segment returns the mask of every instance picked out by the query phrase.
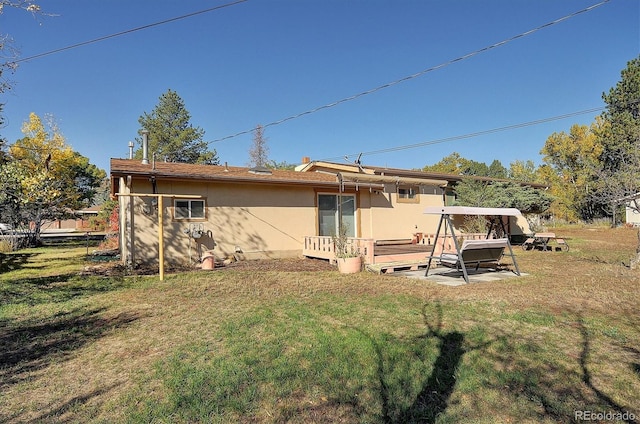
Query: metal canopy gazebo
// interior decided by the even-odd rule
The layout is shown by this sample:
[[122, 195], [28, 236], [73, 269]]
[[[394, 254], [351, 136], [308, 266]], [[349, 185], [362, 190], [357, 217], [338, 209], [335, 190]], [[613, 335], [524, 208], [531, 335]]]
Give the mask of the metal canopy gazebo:
[[[490, 217], [491, 221], [490, 226], [487, 232], [485, 239], [489, 239], [493, 231], [499, 225], [504, 234], [508, 234], [507, 233], [502, 217], [507, 216], [521, 216], [521, 212], [515, 208], [493, 208], [477, 207], [455, 206], [444, 206], [440, 207], [427, 207], [424, 211], [425, 214], [433, 214], [441, 216], [434, 240], [434, 247], [436, 246], [442, 229], [444, 229], [443, 239], [447, 237], [447, 228], [451, 232], [451, 236], [459, 259], [461, 256], [461, 246], [457, 239], [451, 217], [453, 215], [473, 215]], [[516, 275], [520, 276], [520, 273], [514, 253], [508, 235], [506, 238], [506, 244], [509, 250], [509, 255], [512, 259]], [[469, 279], [466, 267], [464, 261], [459, 260], [465, 282], [469, 284]], [[428, 261], [425, 276], [427, 276], [431, 266], [432, 259], [441, 257], [443, 252], [438, 255], [433, 254], [428, 257]]]

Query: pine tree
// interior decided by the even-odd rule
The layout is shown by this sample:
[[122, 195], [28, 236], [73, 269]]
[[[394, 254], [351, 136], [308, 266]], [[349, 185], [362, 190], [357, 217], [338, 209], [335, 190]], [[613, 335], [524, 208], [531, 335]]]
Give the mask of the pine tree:
[[[600, 158], [603, 166], [598, 176], [598, 184], [592, 197], [593, 201], [612, 208], [614, 214], [621, 204], [625, 204], [633, 210], [640, 212], [640, 199], [637, 195], [640, 191], [640, 56], [628, 62], [627, 66], [621, 73], [621, 80], [607, 93], [603, 93], [603, 99], [608, 106], [602, 116], [606, 124], [599, 135], [603, 148]], [[630, 268], [640, 268], [640, 231], [639, 229], [636, 256], [631, 260]]]
[[[619, 207], [621, 199], [632, 196], [640, 191], [640, 57], [627, 63], [627, 68], [622, 71], [620, 81], [607, 93], [603, 93], [603, 99], [608, 106], [601, 116], [603, 124], [596, 135], [602, 147], [600, 155], [601, 166], [597, 175], [597, 183], [591, 197], [590, 201], [610, 210]], [[640, 212], [640, 200], [630, 201], [630, 207]]]
[[[162, 161], [201, 164], [210, 164], [215, 165], [219, 164], [219, 159], [215, 150], [209, 150], [207, 144], [203, 139], [205, 131], [198, 127], [193, 127], [190, 121], [191, 117], [182, 98], [175, 92], [170, 89], [160, 96], [158, 104], [150, 114], [144, 113], [138, 120], [143, 130], [149, 131], [148, 139], [150, 155], [155, 154], [157, 160]], [[137, 159], [142, 159], [142, 138], [137, 138], [140, 148], [134, 153]]]

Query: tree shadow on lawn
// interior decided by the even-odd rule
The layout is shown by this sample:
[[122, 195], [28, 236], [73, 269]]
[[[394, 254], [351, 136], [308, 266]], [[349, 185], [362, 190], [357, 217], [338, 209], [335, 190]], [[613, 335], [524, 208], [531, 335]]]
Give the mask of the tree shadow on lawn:
[[[588, 364], [591, 348], [591, 343], [589, 333], [584, 323], [582, 316], [578, 315], [577, 323], [582, 339], [582, 349], [579, 361], [582, 375], [582, 381], [598, 399], [600, 403], [610, 410], [619, 413], [622, 417], [626, 412], [628, 416], [629, 409], [618, 403], [610, 396], [597, 387], [593, 381], [591, 373], [588, 368]], [[623, 419], [624, 422], [631, 423], [636, 423], [635, 419]]]
[[128, 326], [139, 318], [138, 314], [126, 312], [113, 316], [105, 316], [106, 308], [95, 308], [90, 310], [78, 309], [68, 312], [61, 312], [44, 321], [40, 319], [27, 320], [14, 326], [10, 325], [6, 322], [0, 322], [0, 390], [24, 380], [33, 372], [47, 367], [52, 363], [67, 360], [74, 351], [89, 343], [94, 342], [110, 331]]
[[[394, 368], [403, 365], [389, 361], [383, 349], [383, 345], [361, 330], [355, 329], [370, 340], [376, 354], [379, 397], [381, 404], [381, 421], [385, 423], [435, 423], [442, 414], [446, 412], [456, 386], [458, 370], [466, 353], [479, 350], [495, 368], [495, 374], [488, 374], [480, 379], [487, 388], [503, 393], [506, 399], [513, 399], [514, 403], [524, 400], [532, 410], [516, 409], [514, 414], [531, 414], [538, 419], [551, 419], [558, 422], [577, 422], [576, 411], [586, 410], [597, 411], [610, 411], [628, 417], [630, 410], [597, 386], [588, 367], [592, 341], [580, 315], [575, 325], [581, 334], [580, 355], [577, 359], [577, 369], [549, 361], [549, 348], [538, 344], [535, 340], [518, 340], [517, 335], [494, 332], [494, 337], [487, 340], [479, 340], [476, 345], [470, 346], [463, 333], [456, 331], [444, 332], [442, 326], [442, 309], [440, 303], [436, 302], [436, 325], [430, 323], [427, 312], [428, 304], [423, 306], [422, 313], [427, 331], [420, 339], [431, 339], [438, 353], [431, 372], [422, 386], [420, 391], [408, 407], [403, 407], [399, 403], [403, 394], [397, 393], [399, 387], [405, 387], [404, 381], [393, 381]], [[637, 423], [632, 416], [622, 422]], [[631, 371], [636, 372], [637, 364], [633, 363]], [[428, 362], [428, 354], [419, 359]], [[473, 419], [472, 415], [456, 419]]]
[[533, 340], [518, 340], [516, 335], [502, 335], [496, 344], [500, 345], [494, 353], [484, 352], [492, 362], [500, 367], [497, 380], [487, 382], [487, 386], [503, 393], [513, 399], [514, 403], [523, 399], [538, 411], [538, 419], [549, 418], [557, 422], [582, 422], [578, 415], [580, 411], [607, 412], [620, 414], [623, 418], [615, 422], [637, 423], [633, 415], [629, 415], [630, 409], [621, 404], [597, 386], [593, 379], [589, 366], [589, 361], [591, 350], [591, 338], [582, 318], [578, 313], [576, 322], [570, 325], [578, 330], [581, 336], [580, 351], [575, 368], [549, 358], [550, 350], [556, 350]]
[[456, 385], [456, 372], [466, 351], [463, 347], [464, 335], [458, 331], [442, 332], [442, 309], [440, 303], [436, 302], [437, 323], [434, 327], [430, 324], [427, 314], [427, 304], [423, 305], [422, 312], [424, 323], [427, 328], [426, 334], [421, 338], [432, 338], [436, 340], [439, 353], [433, 365], [433, 370], [412, 405], [401, 413], [397, 422], [411, 422], [434, 423], [439, 415], [447, 410], [449, 399]]
[[41, 408], [37, 417], [30, 419], [24, 416], [29, 411], [23, 410], [17, 411], [9, 416], [3, 417], [0, 412], [0, 417], [6, 421], [37, 423], [72, 422], [72, 418], [63, 418], [64, 414], [72, 411], [75, 409], [92, 402], [95, 409], [104, 404], [108, 399], [108, 393], [122, 385], [122, 383], [116, 383], [98, 388], [81, 395], [75, 396], [68, 400], [59, 403], [53, 402]]
[[407, 395], [403, 390], [416, 376], [403, 370], [398, 377], [398, 367], [405, 368], [407, 364], [388, 360], [381, 344], [361, 329], [354, 329], [369, 340], [376, 354], [377, 375], [382, 414], [382, 423], [435, 423], [438, 416], [447, 410], [450, 397], [454, 390], [456, 383], [456, 373], [466, 351], [464, 347], [464, 334], [457, 331], [443, 332], [442, 325], [442, 309], [440, 303], [436, 301], [435, 305], [437, 316], [436, 325], [431, 325], [427, 315], [427, 305], [423, 305], [422, 312], [423, 319], [427, 330], [425, 334], [417, 337], [411, 342], [420, 361], [424, 362], [429, 360], [429, 355], [425, 350], [430, 338], [434, 343], [434, 349], [438, 352], [429, 376], [422, 385], [421, 389], [408, 407], [402, 407], [400, 398]]
[[8, 254], [0, 253], [0, 274], [21, 269], [27, 263], [28, 263], [30, 258], [36, 254], [30, 253], [16, 253]]
[[[308, 357], [291, 349], [270, 349], [290, 339], [265, 341], [265, 350], [258, 349], [250, 355], [252, 365], [264, 360], [265, 369], [271, 367], [270, 362], [282, 355], [292, 355], [288, 365], [298, 360], [313, 361], [318, 358], [323, 361], [322, 369], [308, 364], [311, 374], [300, 370], [301, 392], [309, 385], [327, 386], [324, 391], [330, 399], [315, 403], [307, 402], [293, 390], [292, 399], [286, 399], [276, 422], [287, 422], [291, 420], [321, 422], [356, 422], [360, 416], [371, 422], [396, 423], [473, 422], [479, 418], [520, 421], [576, 422], [575, 411], [582, 410], [623, 412], [625, 408], [614, 395], [605, 393], [591, 373], [595, 364], [589, 365], [592, 340], [580, 318], [547, 339], [542, 333], [549, 330], [549, 326], [566, 324], [547, 321], [531, 324], [520, 330], [518, 325], [523, 323], [506, 318], [485, 323], [477, 321], [467, 333], [445, 324], [441, 302], [435, 301], [422, 305], [422, 316], [425, 328], [420, 334], [406, 337], [387, 333], [371, 335], [364, 329], [342, 324], [336, 330], [333, 325], [318, 339], [305, 340], [304, 345], [322, 352]], [[251, 391], [261, 382], [252, 382], [252, 372], [248, 370], [247, 375], [237, 379], [237, 385]], [[255, 320], [257, 334], [269, 334], [279, 327], [262, 327], [269, 321], [264, 317]], [[240, 334], [234, 331], [229, 347], [240, 346], [252, 332]], [[299, 378], [297, 374], [282, 363], [275, 365], [276, 374]], [[205, 383], [204, 390], [188, 388], [186, 394], [198, 399], [210, 389]], [[341, 360], [339, 364], [323, 363], [326, 352]], [[225, 361], [229, 365], [221, 368], [230, 369], [238, 367], [235, 363]], [[252, 414], [248, 411], [230, 408], [235, 412]], [[355, 338], [341, 331], [358, 333]], [[226, 407], [222, 407], [214, 413], [224, 413]], [[455, 309], [455, 303], [444, 304]], [[473, 314], [469, 319], [475, 322], [477, 318]], [[354, 369], [365, 370], [361, 372], [349, 372]], [[313, 382], [306, 382], [305, 378], [313, 378]], [[262, 376], [270, 383], [269, 376]]]
[[41, 415], [35, 418], [32, 422], [56, 422], [61, 416], [79, 406], [84, 405], [97, 398], [99, 404], [104, 404], [109, 392], [122, 385], [122, 383], [115, 383], [113, 384], [96, 389], [82, 395], [76, 396], [58, 405], [50, 405], [44, 408], [46, 412], [41, 413]]
[[[630, 358], [629, 367], [630, 369], [638, 379], [640, 382], [640, 346], [631, 345], [629, 342], [618, 340], [615, 344], [615, 346], [625, 351]], [[636, 333], [640, 336], [640, 321], [636, 318], [637, 310], [633, 308], [625, 309], [623, 313], [627, 319], [626, 324]], [[618, 319], [618, 323], [625, 324], [625, 322]]]
[[126, 287], [128, 283], [124, 278], [106, 278], [80, 276], [74, 272], [65, 274], [30, 278], [24, 278], [0, 283], [0, 304], [8, 305], [13, 304], [26, 304], [32, 306], [39, 304], [65, 302], [77, 297], [103, 293]]

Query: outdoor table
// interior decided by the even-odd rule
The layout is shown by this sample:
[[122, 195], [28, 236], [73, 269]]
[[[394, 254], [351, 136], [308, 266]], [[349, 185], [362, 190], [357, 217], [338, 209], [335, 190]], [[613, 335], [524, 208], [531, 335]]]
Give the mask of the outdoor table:
[[542, 251], [546, 251], [553, 250], [553, 246], [550, 245], [550, 243], [555, 242], [561, 250], [565, 251], [569, 251], [569, 246], [564, 238], [560, 237], [557, 237], [555, 233], [549, 232], [539, 232], [541, 233], [536, 233], [525, 241], [522, 246], [523, 250], [530, 250], [535, 248], [540, 247]]

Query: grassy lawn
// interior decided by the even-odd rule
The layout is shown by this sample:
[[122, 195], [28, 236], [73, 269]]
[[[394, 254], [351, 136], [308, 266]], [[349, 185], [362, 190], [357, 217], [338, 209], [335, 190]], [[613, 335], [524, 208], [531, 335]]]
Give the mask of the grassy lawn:
[[640, 422], [640, 273], [623, 266], [635, 252], [635, 230], [567, 227], [553, 230], [569, 239], [570, 252], [516, 251], [521, 270], [529, 275], [497, 282], [450, 287], [419, 280], [365, 273], [343, 276], [336, 271], [296, 272], [228, 268], [168, 275], [162, 283], [154, 276], [90, 276], [81, 272], [86, 265], [85, 247], [55, 247], [27, 250], [3, 256], [0, 265], [0, 422], [192, 423], [196, 422], [335, 423], [575, 422], [575, 411], [635, 415], [629, 422]]

